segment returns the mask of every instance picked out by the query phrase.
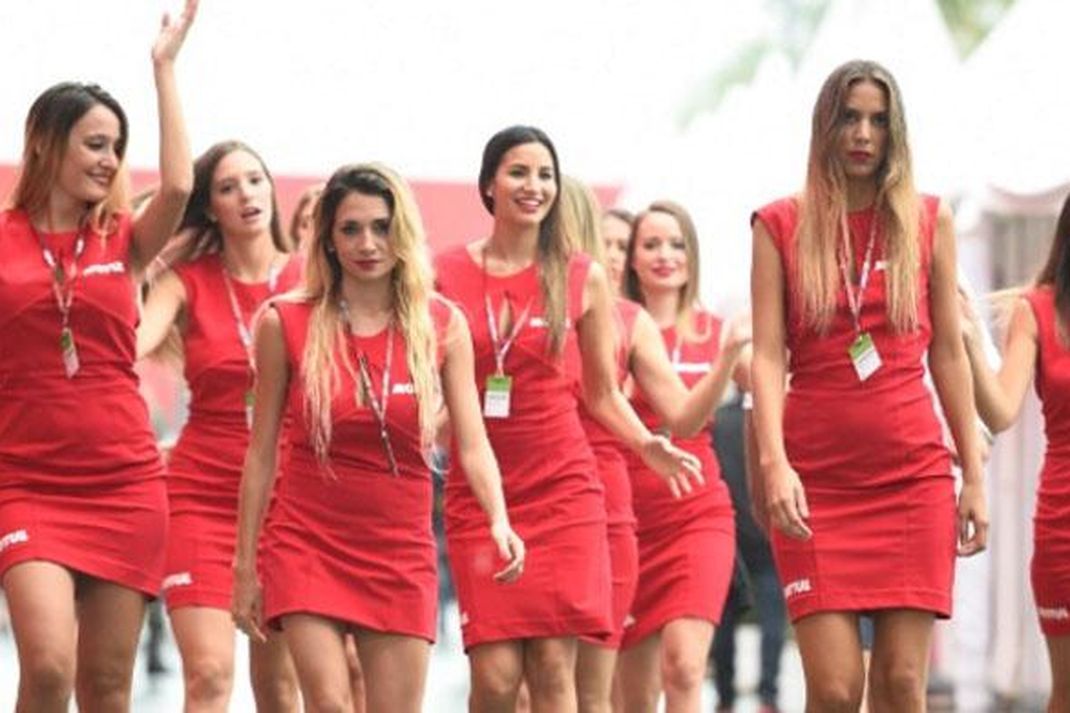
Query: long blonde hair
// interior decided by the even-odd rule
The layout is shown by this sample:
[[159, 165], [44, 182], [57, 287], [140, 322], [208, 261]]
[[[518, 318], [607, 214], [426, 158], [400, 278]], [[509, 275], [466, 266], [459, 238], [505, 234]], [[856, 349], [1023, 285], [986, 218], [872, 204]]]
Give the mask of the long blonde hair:
[[120, 131], [115, 148], [119, 161], [118, 167], [106, 197], [98, 203], [88, 206], [88, 224], [103, 237], [115, 229], [115, 214], [129, 210], [129, 179], [125, 161], [125, 154], [128, 138], [128, 122], [122, 107], [111, 95], [97, 85], [66, 82], [51, 86], [35, 100], [28, 113], [25, 125], [23, 157], [17, 181], [10, 200], [11, 206], [32, 216], [46, 209], [69, 144], [70, 134], [75, 124], [95, 106], [102, 105], [111, 111], [119, 121]]
[[597, 262], [604, 265], [605, 261], [605, 249], [602, 238], [601, 223], [601, 209], [597, 197], [589, 186], [576, 178], [567, 175], [562, 178], [561, 205], [561, 216], [563, 228], [572, 250], [584, 252]]
[[308, 254], [303, 299], [313, 304], [301, 375], [306, 396], [304, 405], [314, 449], [321, 463], [327, 463], [332, 431], [331, 402], [340, 387], [340, 374], [335, 355], [340, 355], [343, 365], [350, 374], [355, 374], [347, 346], [347, 334], [339, 308], [343, 273], [338, 257], [333, 251], [332, 233], [338, 207], [347, 195], [355, 193], [383, 198], [390, 211], [389, 240], [397, 261], [391, 276], [394, 317], [406, 344], [406, 359], [418, 405], [421, 447], [426, 452], [433, 440], [440, 391], [436, 361], [436, 337], [430, 311], [433, 281], [422, 222], [413, 196], [406, 182], [392, 170], [380, 164], [369, 163], [343, 166], [331, 176], [316, 203], [314, 238]]
[[811, 140], [805, 187], [799, 199], [800, 215], [796, 235], [796, 294], [806, 324], [820, 332], [827, 330], [834, 312], [841, 279], [837, 258], [847, 213], [847, 177], [837, 151], [843, 130], [846, 102], [850, 89], [859, 82], [871, 82], [882, 88], [886, 98], [888, 128], [884, 158], [875, 175], [877, 195], [874, 205], [874, 216], [883, 230], [887, 283], [887, 311], [895, 329], [902, 332], [916, 328], [918, 321], [918, 273], [921, 267], [920, 223], [920, 200], [915, 187], [903, 105], [899, 88], [889, 71], [875, 62], [856, 60], [842, 65], [832, 72], [823, 85], [813, 109]]

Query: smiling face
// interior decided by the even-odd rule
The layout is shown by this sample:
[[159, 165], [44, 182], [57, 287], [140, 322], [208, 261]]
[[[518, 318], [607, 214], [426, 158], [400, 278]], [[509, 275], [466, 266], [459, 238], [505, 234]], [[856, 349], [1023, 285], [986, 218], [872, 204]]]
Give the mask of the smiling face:
[[88, 204], [103, 201], [111, 189], [121, 161], [119, 146], [121, 135], [120, 120], [114, 112], [102, 104], [95, 104], [73, 125], [68, 135], [66, 148], [58, 169], [54, 190], [58, 191], [71, 201]]
[[389, 279], [398, 260], [393, 248], [391, 238], [391, 211], [385, 199], [380, 196], [351, 191], [341, 200], [335, 213], [330, 236], [330, 242], [345, 277], [364, 283]]
[[273, 215], [272, 185], [261, 162], [248, 151], [237, 149], [224, 156], [217, 165], [212, 177], [210, 192], [210, 212], [217, 222], [224, 239], [249, 239], [270, 234]]
[[886, 159], [889, 129], [889, 117], [887, 93], [883, 87], [871, 80], [860, 80], [851, 85], [847, 93], [840, 119], [840, 133], [836, 153], [848, 180], [873, 180]]
[[502, 222], [537, 227], [546, 217], [553, 205], [558, 193], [557, 177], [555, 172], [553, 158], [546, 146], [537, 142], [518, 144], [504, 154], [490, 183], [485, 190], [493, 202], [495, 219]]
[[678, 292], [687, 285], [689, 276], [689, 258], [687, 242], [677, 218], [666, 212], [653, 210], [641, 217], [635, 228], [635, 243], [630, 266], [635, 273], [640, 287], [645, 294], [669, 291]]

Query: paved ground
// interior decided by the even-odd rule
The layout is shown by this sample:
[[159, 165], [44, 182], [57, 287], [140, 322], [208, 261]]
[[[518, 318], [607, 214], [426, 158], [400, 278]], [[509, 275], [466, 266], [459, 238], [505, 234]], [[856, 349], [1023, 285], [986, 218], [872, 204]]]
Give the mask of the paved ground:
[[[466, 710], [467, 680], [467, 662], [460, 648], [458, 634], [440, 641], [433, 649], [424, 708], [428, 713], [461, 713]], [[144, 672], [144, 661], [139, 657], [132, 710], [138, 713], [176, 713], [181, 710], [181, 681], [178, 673], [179, 663], [176, 651], [169, 641], [166, 657], [170, 673], [150, 679]], [[755, 627], [745, 625], [739, 632], [739, 682], [745, 694], [736, 709], [738, 713], [751, 713], [757, 710], [757, 700], [753, 693], [758, 674], [758, 634]], [[14, 643], [9, 633], [0, 633], [0, 711], [11, 711], [14, 706], [18, 674]], [[781, 684], [785, 713], [796, 713], [802, 710], [803, 683], [799, 659], [794, 645], [789, 643], [784, 653], [784, 668]], [[242, 713], [255, 711], [247, 682], [247, 660], [242, 647], [238, 646], [237, 679], [230, 710]], [[702, 710], [712, 712], [714, 704], [713, 688], [708, 684]], [[455, 613], [446, 614], [454, 625], [450, 631], [458, 632], [455, 622]]]

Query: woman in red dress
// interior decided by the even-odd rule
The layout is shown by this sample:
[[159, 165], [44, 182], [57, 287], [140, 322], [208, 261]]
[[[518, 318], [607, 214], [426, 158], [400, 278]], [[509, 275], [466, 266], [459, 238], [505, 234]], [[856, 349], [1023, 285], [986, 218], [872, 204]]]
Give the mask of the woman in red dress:
[[[272, 178], [256, 152], [240, 142], [229, 141], [213, 146], [194, 163], [194, 188], [180, 227], [178, 251], [169, 258], [172, 268], [155, 279], [148, 294], [138, 332], [138, 356], [153, 352], [174, 332], [181, 339], [184, 373], [191, 392], [190, 417], [167, 461], [167, 485], [170, 517], [163, 591], [183, 666], [186, 711], [225, 711], [233, 684], [234, 628], [230, 613], [238, 496], [242, 461], [248, 444], [252, 402], [252, 316], [270, 296], [293, 288], [300, 280], [301, 260], [288, 254], [291, 247], [280, 230]], [[297, 680], [282, 636], [274, 636], [267, 645], [251, 645], [250, 666], [257, 709], [265, 711], [298, 710]]]
[[174, 63], [196, 11], [196, 1], [189, 0], [176, 22], [166, 17], [152, 50], [160, 120], [160, 189], [136, 220], [127, 213], [124, 157], [128, 137], [126, 117], [118, 103], [98, 86], [66, 83], [49, 88], [34, 103], [27, 118], [24, 157], [11, 209], [0, 213], [0, 439], [0, 578], [8, 601], [19, 658], [18, 710], [67, 711], [72, 689], [82, 710], [127, 710], [132, 672], [146, 598], [157, 595], [163, 574], [167, 508], [163, 471], [135, 374], [136, 281], [174, 231], [192, 187], [191, 161], [174, 74]]
[[[612, 634], [605, 639], [581, 637], [577, 662], [577, 689], [580, 711], [598, 712], [624, 708], [622, 686], [614, 684], [614, 673], [639, 582], [639, 552], [632, 487], [628, 470], [629, 454], [623, 444], [582, 409], [581, 417], [604, 489], [612, 584]], [[618, 296], [614, 303], [616, 328], [614, 336], [619, 383], [630, 377], [642, 392], [651, 395], [648, 402], [654, 416], [649, 425], [662, 425], [676, 435], [691, 438], [704, 429], [721, 398], [741, 351], [750, 337], [746, 322], [736, 322], [723, 350], [716, 351], [704, 370], [696, 364], [689, 379], [695, 386], [690, 390], [675, 370], [655, 321], [637, 302]], [[563, 189], [563, 216], [567, 230], [577, 247], [605, 266], [610, 279], [623, 276], [628, 252], [628, 239], [620, 246], [616, 222], [629, 226], [620, 213], [606, 214], [611, 217], [600, 221], [597, 200], [584, 184], [566, 176]], [[617, 247], [622, 247], [619, 276], [612, 256]], [[655, 486], [652, 497], [661, 497], [665, 489]], [[600, 225], [609, 223], [610, 233], [601, 235]], [[690, 498], [675, 502], [683, 508]], [[647, 673], [658, 673], [655, 665]]]
[[496, 133], [485, 147], [479, 179], [480, 197], [495, 220], [491, 236], [440, 255], [435, 268], [442, 294], [456, 301], [468, 316], [475, 347], [477, 383], [480, 387], [487, 430], [499, 463], [512, 520], [532, 553], [523, 580], [508, 588], [487, 583], [495, 555], [479, 536], [481, 517], [459, 457], [464, 451], [455, 440], [446, 487], [446, 525], [448, 549], [461, 609], [462, 631], [471, 666], [471, 710], [512, 712], [521, 680], [527, 681], [534, 710], [575, 711], [574, 675], [578, 635], [607, 637], [612, 631], [610, 576], [602, 486], [581, 422], [567, 354], [573, 349], [582, 363], [584, 401], [593, 416], [663, 473], [673, 491], [689, 490], [695, 476], [693, 459], [647, 431], [618, 389], [614, 360], [612, 295], [603, 269], [572, 249], [559, 221], [560, 174], [554, 146], [541, 130], [517, 125]]
[[[256, 400], [253, 432], [241, 486], [234, 609], [237, 624], [252, 636], [263, 640], [263, 623], [283, 628], [307, 705], [313, 710], [350, 710], [352, 705], [344, 642], [345, 631], [354, 632], [364, 673], [367, 711], [420, 712], [429, 648], [436, 629], [437, 581], [435, 543], [431, 530], [432, 485], [428, 459], [440, 401], [444, 398], [482, 518], [480, 529], [493, 554], [487, 582], [509, 583], [520, 575], [524, 561], [524, 544], [510, 529], [496, 464], [479, 415], [470, 338], [461, 312], [434, 294], [420, 219], [409, 189], [395, 173], [377, 164], [341, 167], [329, 180], [320, 199], [304, 290], [272, 304], [258, 325]], [[256, 545], [275, 477], [276, 453], [284, 412], [290, 421], [289, 444], [271, 511], [265, 523], [258, 569]], [[261, 609], [257, 569], [264, 588]]]
[[972, 369], [978, 413], [993, 433], [1008, 429], [1016, 420], [1031, 380], [1042, 403], [1047, 447], [1039, 482], [1034, 520], [1034, 550], [1031, 565], [1031, 580], [1040, 626], [1047, 643], [1052, 676], [1052, 692], [1047, 711], [1056, 712], [1070, 710], [1070, 338], [1070, 281], [1070, 197], [1064, 200], [1047, 262], [1032, 286], [1015, 303], [1004, 344], [1002, 366], [994, 374], [985, 357], [982, 328], [965, 300], [961, 302], [966, 313], [964, 337]]
[[[761, 208], [753, 217], [754, 417], [765, 500], [771, 518], [774, 555], [803, 660], [809, 710], [858, 710], [865, 676], [858, 622], [861, 612], [872, 615], [875, 625], [868, 701], [873, 712], [924, 710], [927, 658], [934, 617], [949, 617], [957, 534], [959, 555], [975, 554], [986, 546], [987, 517], [969, 366], [960, 337], [956, 298], [955, 247], [951, 213], [937, 198], [919, 195], [914, 188], [902, 101], [893, 77], [873, 62], [854, 61], [837, 68], [826, 81], [815, 104], [808, 173], [803, 192]], [[956, 507], [951, 461], [924, 377], [926, 360], [962, 464], [963, 482]]]
[[[708, 652], [732, 575], [735, 549], [735, 528], [730, 496], [721, 477], [708, 429], [716, 403], [707, 403], [696, 426], [682, 433], [665, 420], [660, 390], [638, 378], [633, 403], [644, 421], [650, 428], [667, 427], [683, 436], [674, 442], [700, 460], [705, 483], [678, 503], [666, 498], [653, 474], [635, 459], [629, 459], [639, 550], [638, 587], [624, 635], [620, 667], [625, 710], [655, 711], [661, 690], [665, 691], [666, 711], [698, 711]], [[624, 295], [642, 304], [651, 317], [645, 341], [650, 340], [671, 357], [670, 370], [696, 396], [715, 382], [718, 401], [749, 337], [747, 324], [736, 321], [724, 340], [721, 319], [698, 306], [699, 273], [697, 233], [687, 212], [674, 202], [657, 201], [635, 219], [627, 250], [624, 278]]]

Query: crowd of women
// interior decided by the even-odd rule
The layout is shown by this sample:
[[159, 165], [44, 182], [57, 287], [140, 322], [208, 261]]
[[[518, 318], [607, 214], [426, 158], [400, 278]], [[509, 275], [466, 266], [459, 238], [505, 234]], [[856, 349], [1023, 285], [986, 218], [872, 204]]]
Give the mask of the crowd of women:
[[[299, 206], [289, 233], [282, 230], [270, 172], [256, 151], [239, 141], [219, 143], [192, 160], [173, 69], [197, 5], [189, 0], [181, 17], [164, 23], [153, 49], [161, 137], [159, 188], [132, 213], [124, 195], [127, 121], [120, 105], [97, 85], [66, 83], [47, 89], [29, 109], [21, 174], [0, 227], [0, 572], [19, 652], [19, 711], [65, 711], [72, 693], [83, 711], [127, 710], [138, 633], [147, 598], [163, 596], [182, 658], [186, 711], [226, 710], [232, 686], [236, 627], [250, 636], [253, 692], [264, 711], [419, 711], [436, 624], [436, 553], [431, 528], [431, 457], [436, 448], [449, 451], [445, 514], [449, 561], [458, 593], [473, 711], [513, 711], [522, 697], [533, 711], [655, 711], [698, 711], [708, 651], [732, 575], [735, 541], [732, 506], [707, 431], [729, 381], [754, 393], [754, 495], [768, 524], [805, 671], [809, 711], [857, 710], [864, 694], [859, 615], [876, 623], [868, 692], [870, 711], [923, 711], [928, 643], [935, 617], [950, 617], [954, 559], [985, 548], [987, 525], [977, 413], [996, 432], [1011, 424], [1034, 372], [1048, 427], [1049, 449], [1038, 502], [1033, 587], [1054, 670], [1051, 711], [1070, 711], [1070, 507], [1067, 325], [1070, 319], [1070, 208], [1064, 210], [1047, 267], [1014, 304], [1002, 370], [992, 374], [977, 346], [976, 319], [958, 301], [951, 210], [915, 189], [900, 92], [892, 76], [875, 62], [851, 61], [831, 73], [815, 104], [807, 179], [801, 191], [753, 212], [753, 358], [749, 318], [725, 321], [699, 305], [699, 237], [685, 207], [664, 199], [636, 214], [602, 209], [585, 185], [564, 175], [552, 139], [532, 126], [509, 126], [488, 140], [477, 177], [479, 196], [494, 222], [489, 235], [430, 259], [418, 209], [405, 180], [381, 164], [345, 164]], [[175, 447], [160, 457], [138, 389], [135, 360], [177, 356], [191, 393], [190, 416]], [[956, 491], [951, 452], [962, 472]]]

